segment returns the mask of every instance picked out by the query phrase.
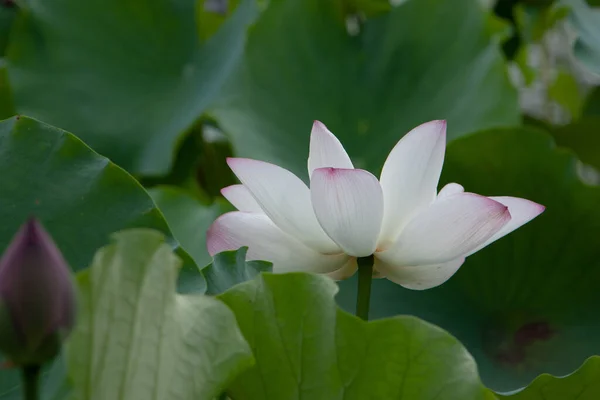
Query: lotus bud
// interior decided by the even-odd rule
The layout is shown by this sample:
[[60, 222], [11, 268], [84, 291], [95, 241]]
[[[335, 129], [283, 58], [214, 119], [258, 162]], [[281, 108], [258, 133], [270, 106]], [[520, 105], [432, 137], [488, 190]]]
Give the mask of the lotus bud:
[[53, 240], [38, 221], [32, 218], [22, 226], [5, 251], [0, 260], [0, 350], [14, 366], [40, 365], [51, 360], [58, 355], [63, 341], [73, 328], [76, 311], [75, 290], [69, 267]]

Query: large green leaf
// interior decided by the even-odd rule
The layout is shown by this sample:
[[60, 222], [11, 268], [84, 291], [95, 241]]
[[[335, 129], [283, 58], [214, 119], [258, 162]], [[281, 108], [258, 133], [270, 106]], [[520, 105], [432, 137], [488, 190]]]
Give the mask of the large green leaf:
[[0, 58], [4, 56], [5, 49], [8, 42], [9, 32], [15, 17], [17, 13], [17, 8], [16, 4], [12, 1], [2, 0], [0, 3]]
[[600, 357], [596, 356], [590, 358], [573, 374], [560, 378], [545, 374], [538, 377], [527, 388], [511, 395], [503, 396], [498, 396], [502, 399], [517, 400], [594, 400], [600, 398]]
[[211, 113], [230, 136], [237, 154], [274, 162], [305, 176], [309, 136], [313, 119], [319, 119], [338, 135], [355, 161], [355, 165], [375, 171], [380, 167], [391, 148], [407, 131], [419, 124], [434, 119], [448, 119], [450, 139], [484, 128], [518, 123], [517, 97], [507, 78], [503, 59], [487, 25], [489, 14], [474, 0], [409, 0], [380, 17], [367, 19], [356, 36], [349, 35], [339, 1], [303, 0], [273, 0], [250, 32], [244, 60]]
[[[247, 249], [243, 248], [236, 251], [223, 252], [212, 258], [208, 254], [206, 246], [206, 233], [211, 223], [222, 213], [230, 210], [231, 206], [219, 200], [209, 206], [205, 205], [185, 191], [175, 187], [161, 186], [153, 188], [149, 192], [164, 215], [176, 238], [190, 253], [197, 265], [203, 267], [202, 276], [192, 277], [185, 276], [180, 281], [179, 289], [189, 292], [194, 291], [201, 291], [206, 294], [213, 295], [221, 293], [237, 284], [251, 279], [261, 272], [271, 270], [271, 264], [263, 261], [245, 261]], [[207, 284], [199, 285], [194, 283], [194, 279], [200, 279]]]
[[236, 251], [227, 251], [215, 255], [212, 263], [202, 270], [207, 283], [207, 289], [206, 294], [214, 295], [222, 293], [239, 283], [245, 282], [254, 278], [262, 272], [271, 272], [272, 268], [272, 264], [264, 261], [246, 261], [246, 256], [248, 248], [244, 247]]
[[185, 191], [176, 187], [166, 186], [160, 186], [149, 190], [150, 194], [159, 208], [165, 216], [169, 226], [173, 232], [176, 238], [183, 247], [187, 249], [197, 265], [202, 268], [211, 262], [211, 258], [207, 251], [206, 244], [206, 232], [211, 223], [222, 213], [222, 208], [218, 202], [211, 205], [205, 205]]
[[[126, 172], [92, 150], [71, 134], [27, 117], [16, 117], [0, 122], [0, 220], [0, 242], [4, 247], [8, 244], [20, 225], [32, 214], [40, 218], [55, 240], [73, 269], [80, 270], [88, 266], [95, 251], [107, 242], [109, 235], [113, 232], [128, 227], [147, 227], [157, 229], [167, 234], [172, 245], [178, 247], [178, 252], [186, 261], [182, 274], [195, 284], [194, 290], [204, 291], [205, 287], [204, 279], [191, 259], [174, 240], [164, 219], [145, 190]], [[18, 371], [3, 371], [0, 375], [0, 399], [20, 399], [18, 388], [19, 378]]]
[[[72, 134], [27, 117], [18, 116], [0, 122], [0, 214], [0, 241], [6, 245], [23, 222], [32, 214], [40, 218], [50, 232], [73, 269], [78, 270], [87, 267], [95, 251], [108, 240], [108, 234], [127, 227], [147, 227], [159, 230], [168, 235], [173, 246], [180, 247], [172, 236], [163, 216], [145, 190], [125, 171], [93, 151]], [[180, 255], [186, 259], [185, 268], [197, 271], [197, 267], [186, 253], [179, 248]]]
[[572, 149], [577, 155], [581, 161], [594, 167], [600, 170], [600, 115], [598, 116], [590, 116], [563, 126], [552, 128], [551, 131], [558, 145]]
[[479, 381], [476, 366], [471, 356], [457, 340], [442, 330], [413, 317], [399, 317], [367, 323], [338, 309], [333, 298], [337, 290], [335, 283], [327, 277], [298, 273], [281, 275], [263, 274], [256, 279], [236, 286], [219, 296], [234, 312], [241, 330], [254, 352], [256, 365], [242, 373], [229, 388], [228, 392], [235, 400], [256, 399], [272, 400], [289, 399], [323, 400], [340, 399], [386, 399], [423, 400], [427, 399], [462, 400], [484, 399], [489, 395]]
[[[477, 361], [483, 381], [487, 386], [500, 391], [514, 390], [527, 385], [539, 374], [545, 372], [560, 375], [571, 373], [591, 355], [600, 353], [600, 322], [596, 305], [600, 303], [600, 248], [599, 244], [600, 220], [600, 187], [588, 187], [577, 178], [575, 158], [565, 150], [556, 149], [549, 135], [533, 129], [517, 128], [510, 130], [492, 130], [455, 141], [448, 147], [442, 180], [442, 184], [451, 181], [462, 183], [466, 190], [487, 195], [502, 195], [523, 197], [546, 205], [545, 213], [515, 232], [470, 257], [454, 277], [440, 287], [425, 291], [410, 291], [385, 280], [376, 280], [373, 287], [372, 316], [379, 317], [408, 313], [423, 318], [448, 330], [466, 345]], [[341, 301], [347, 309], [353, 308], [355, 279], [342, 283]]]
[[195, 0], [85, 0], [29, 0], [15, 22], [7, 51], [8, 69], [17, 111], [75, 132], [92, 147], [125, 168], [135, 173], [155, 175], [166, 173], [170, 166], [175, 144], [181, 134], [191, 127], [217, 92], [242, 52], [247, 26], [255, 15], [254, 0], [244, 0], [233, 15], [209, 41], [200, 44], [194, 17]]
[[252, 354], [237, 325], [233, 314], [221, 301], [202, 295], [177, 295], [175, 291], [178, 268], [181, 263], [166, 243], [162, 234], [146, 229], [133, 229], [113, 235], [113, 243], [98, 252], [90, 269], [82, 272], [78, 278], [81, 302], [78, 324], [68, 343], [67, 351], [68, 368], [73, 384], [74, 398], [84, 400], [127, 400], [134, 399], [179, 400], [211, 399], [220, 394], [233, 377], [252, 364]]
[[6, 67], [4, 59], [0, 58], [0, 119], [5, 119], [15, 115], [15, 111], [10, 87], [9, 85]]
[[583, 116], [593, 116], [600, 117], [600, 87], [597, 86], [591, 90], [586, 97], [583, 112]]

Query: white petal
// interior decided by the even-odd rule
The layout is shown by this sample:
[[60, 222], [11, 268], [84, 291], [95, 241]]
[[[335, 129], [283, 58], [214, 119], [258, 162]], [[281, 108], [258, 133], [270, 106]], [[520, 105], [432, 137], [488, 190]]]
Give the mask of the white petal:
[[333, 272], [326, 274], [329, 277], [335, 280], [344, 280], [350, 278], [356, 271], [358, 267], [356, 258], [351, 257], [349, 261], [341, 268]]
[[466, 259], [462, 257], [445, 263], [431, 265], [411, 266], [392, 266], [388, 264], [376, 261], [377, 269], [388, 279], [406, 288], [416, 290], [423, 290], [432, 288], [442, 284], [455, 274]]
[[515, 230], [539, 215], [545, 210], [545, 207], [536, 203], [525, 199], [512, 197], [489, 197], [492, 199], [507, 206], [511, 216], [510, 221], [485, 242], [466, 255], [470, 255], [480, 250], [490, 244]]
[[323, 255], [308, 247], [291, 236], [285, 233], [272, 223], [266, 215], [241, 212], [231, 212], [221, 216], [212, 224], [207, 233], [207, 249], [211, 256], [226, 250], [236, 250], [241, 247], [248, 246], [247, 260], [263, 260], [272, 262], [274, 272], [302, 271], [325, 273], [336, 271], [347, 263], [349, 257], [343, 254], [331, 255]]
[[383, 211], [383, 200], [381, 188], [375, 176], [365, 170], [352, 169], [320, 168], [314, 171], [311, 183], [311, 197], [314, 210], [318, 220], [325, 231], [347, 254], [358, 257], [367, 256], [375, 251], [381, 226]]
[[507, 207], [500, 203], [483, 196], [470, 193], [463, 193], [439, 199], [427, 209], [413, 218], [402, 232], [397, 241], [388, 249], [377, 254], [387, 264], [409, 266], [425, 265], [442, 263], [464, 256], [484, 243], [502, 228], [510, 219], [510, 214]]
[[324, 124], [318, 121], [314, 121], [311, 133], [310, 142], [310, 149], [308, 161], [308, 172], [310, 178], [315, 169], [327, 167], [353, 169], [353, 165], [341, 142], [328, 130]]
[[389, 242], [394, 241], [413, 215], [426, 208], [435, 200], [437, 192], [437, 187], [443, 164], [446, 140], [446, 121], [431, 121], [415, 128], [403, 137], [392, 150], [384, 164], [380, 179], [384, 197], [384, 220], [381, 235], [382, 240]]
[[452, 195], [462, 193], [464, 193], [464, 188], [462, 185], [455, 183], [450, 183], [446, 185], [439, 191], [438, 196], [438, 198], [443, 198]]
[[264, 212], [280, 229], [296, 238], [310, 247], [322, 253], [335, 253], [340, 251], [339, 247], [328, 237], [319, 224], [312, 208], [310, 190], [302, 181], [291, 172], [273, 164], [249, 159], [237, 158], [229, 158], [227, 161], [230, 167], [238, 178], [251, 193]]
[[245, 186], [240, 184], [235, 184], [221, 189], [221, 194], [235, 207], [240, 211], [246, 212], [263, 213], [263, 211], [250, 192]]

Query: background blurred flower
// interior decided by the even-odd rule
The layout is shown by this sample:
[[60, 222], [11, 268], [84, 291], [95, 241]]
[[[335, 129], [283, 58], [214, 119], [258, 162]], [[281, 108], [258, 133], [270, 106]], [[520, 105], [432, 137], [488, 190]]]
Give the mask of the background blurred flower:
[[409, 288], [424, 289], [440, 285], [456, 272], [466, 257], [524, 224], [542, 212], [544, 207], [528, 200], [511, 197], [487, 197], [465, 192], [462, 186], [452, 182], [437, 193], [437, 187], [442, 167], [446, 141], [446, 121], [432, 121], [418, 126], [399, 141], [386, 160], [379, 180], [366, 170], [355, 169], [341, 143], [322, 123], [316, 121], [312, 128], [308, 166], [310, 189], [294, 174], [273, 164], [248, 159], [232, 158], [227, 161], [242, 184], [223, 188], [223, 194], [239, 211], [223, 215], [210, 227], [206, 244], [211, 255], [249, 245], [248, 258], [272, 261], [275, 271], [305, 270], [328, 274], [338, 280], [352, 275], [356, 269], [356, 258], [375, 254], [375, 273]]
[[20, 229], [4, 253], [0, 262], [0, 349], [14, 365], [39, 365], [51, 360], [58, 354], [62, 342], [74, 326], [75, 312], [75, 293], [69, 267], [50, 236], [36, 219], [30, 219]]

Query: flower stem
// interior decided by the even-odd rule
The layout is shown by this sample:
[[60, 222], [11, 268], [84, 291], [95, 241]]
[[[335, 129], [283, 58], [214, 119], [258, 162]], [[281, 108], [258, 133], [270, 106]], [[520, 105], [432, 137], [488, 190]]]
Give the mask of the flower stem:
[[360, 257], [357, 259], [358, 267], [358, 290], [356, 308], [356, 315], [367, 322], [369, 313], [370, 303], [371, 286], [373, 270], [374, 259], [373, 255], [365, 257]]
[[22, 368], [22, 376], [23, 396], [23, 400], [39, 400], [39, 380], [41, 369], [41, 365], [27, 365]]

